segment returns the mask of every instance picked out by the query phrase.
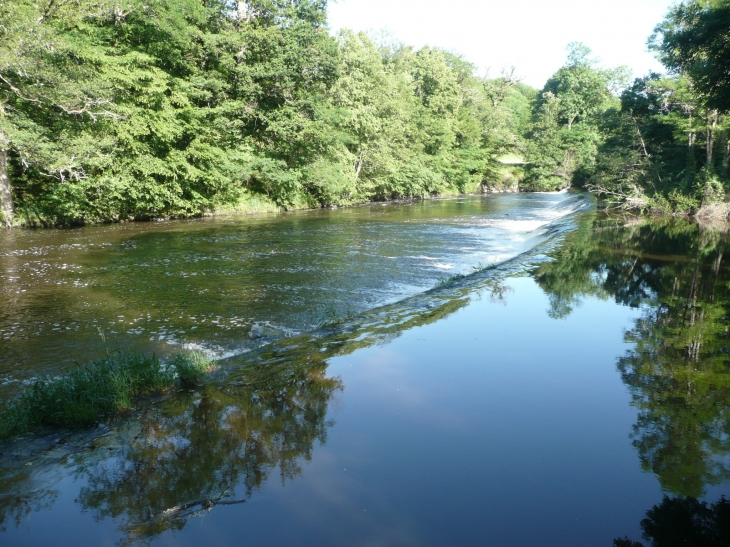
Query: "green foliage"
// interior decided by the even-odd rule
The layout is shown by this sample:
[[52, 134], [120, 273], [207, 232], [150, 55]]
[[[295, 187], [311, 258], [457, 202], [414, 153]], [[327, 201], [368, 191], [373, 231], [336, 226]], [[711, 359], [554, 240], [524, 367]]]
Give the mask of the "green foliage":
[[72, 427], [93, 425], [101, 419], [130, 409], [135, 398], [141, 395], [163, 392], [173, 388], [177, 376], [180, 386], [187, 387], [200, 386], [213, 367], [213, 362], [200, 353], [192, 352], [176, 355], [166, 367], [155, 356], [149, 357], [133, 353], [116, 352], [103, 359], [80, 366], [61, 377], [39, 378], [17, 398], [6, 403], [0, 411], [0, 439], [27, 432], [46, 425]]
[[730, 44], [727, 38], [727, 33], [730, 26], [730, 0], [688, 0], [672, 7], [664, 21], [656, 29], [649, 41], [650, 46], [658, 53], [660, 59], [667, 68], [690, 78], [707, 107], [725, 112], [730, 111]]
[[15, 209], [24, 223], [47, 225], [194, 215], [218, 208], [231, 208], [255, 194], [284, 208], [302, 204], [324, 206], [403, 196], [423, 196], [445, 191], [472, 191], [494, 171], [496, 153], [520, 148], [514, 131], [524, 128], [528, 89], [513, 93], [513, 81], [496, 84], [473, 75], [473, 67], [456, 56], [437, 50], [377, 45], [365, 35], [346, 32], [332, 38], [326, 30], [326, 2], [321, 0], [254, 0], [246, 2], [183, 0], [73, 0], [49, 4], [34, 0], [0, 3], [0, 150], [9, 152], [9, 173]]
[[[526, 190], [558, 190], [573, 185], [594, 190], [611, 206], [668, 212], [695, 212], [724, 200], [730, 164], [728, 126], [730, 50], [724, 37], [730, 15], [728, 0], [689, 0], [674, 7], [649, 42], [675, 76], [663, 77], [652, 74], [628, 84], [625, 69], [599, 69], [585, 44], [570, 44], [567, 63], [552, 76], [540, 93], [519, 83], [512, 70], [495, 77], [476, 77], [474, 67], [458, 56], [431, 47], [418, 50], [398, 44], [378, 44], [365, 35], [342, 30], [336, 38], [327, 34], [326, 0], [178, 0], [67, 0], [60, 2], [17, 0], [0, 3], [0, 155], [9, 159], [0, 163], [0, 211], [6, 224], [16, 214], [24, 224], [50, 225], [194, 215], [217, 209], [234, 210], [255, 198], [280, 208], [350, 204], [374, 200], [516, 187]], [[507, 175], [497, 159], [507, 153], [526, 158], [524, 167]]]
[[649, 42], [672, 75], [664, 76], [653, 74], [638, 79], [623, 92], [621, 99], [621, 123], [611, 123], [605, 128], [607, 137], [600, 147], [599, 160], [588, 177], [588, 187], [603, 197], [608, 205], [637, 209], [651, 209], [658, 212], [699, 214], [725, 200], [729, 175], [728, 121], [726, 115], [730, 107], [728, 78], [730, 63], [730, 49], [726, 38], [730, 20], [730, 3], [724, 0], [689, 0], [672, 7], [664, 21], [657, 27]]
[[207, 376], [213, 369], [215, 365], [213, 361], [202, 353], [189, 351], [184, 353], [176, 354], [168, 364], [175, 372], [180, 383], [184, 387], [192, 387], [199, 386], [203, 384]]
[[568, 63], [548, 80], [537, 103], [528, 149], [528, 168], [525, 187], [534, 190], [558, 190], [571, 186], [581, 170], [592, 169], [602, 137], [599, 127], [602, 117], [614, 104], [615, 100], [611, 91], [623, 74], [623, 70], [609, 71], [598, 69], [588, 57], [590, 50], [583, 44], [574, 43], [569, 46]]
[[[725, 116], [730, 106], [727, 81], [730, 52], [725, 37], [730, 18], [730, 4], [724, 0], [690, 0], [672, 8], [664, 22], [657, 27], [649, 43], [674, 75], [664, 76], [652, 73], [628, 84], [625, 69], [609, 71], [597, 68], [589, 56], [591, 51], [581, 44], [570, 44], [567, 64], [548, 81], [537, 102], [527, 150], [529, 163], [523, 188], [535, 190], [555, 190], [572, 185], [584, 187], [600, 195], [603, 204], [609, 207], [674, 214], [704, 214], [708, 211], [722, 213], [730, 172], [729, 122]], [[620, 91], [620, 103], [615, 96]]]

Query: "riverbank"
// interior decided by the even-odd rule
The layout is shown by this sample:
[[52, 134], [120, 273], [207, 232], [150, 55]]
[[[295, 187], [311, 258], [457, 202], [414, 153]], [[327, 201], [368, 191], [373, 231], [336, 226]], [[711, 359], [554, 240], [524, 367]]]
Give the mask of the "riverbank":
[[353, 202], [341, 204], [325, 205], [318, 205], [307, 200], [305, 196], [298, 196], [293, 199], [291, 206], [285, 208], [278, 205], [266, 196], [259, 194], [244, 193], [240, 200], [234, 203], [226, 204], [189, 215], [175, 215], [157, 218], [127, 219], [112, 219], [103, 221], [68, 224], [55, 224], [45, 221], [39, 217], [30, 217], [16, 214], [12, 225], [6, 228], [58, 229], [70, 227], [75, 228], [87, 226], [128, 223], [142, 223], [160, 221], [186, 220], [232, 216], [246, 217], [293, 212], [355, 208], [373, 205], [409, 203], [462, 196], [476, 196], [484, 194], [518, 193], [521, 191], [517, 184], [508, 183], [485, 186], [480, 185], [474, 192], [462, 192], [456, 189], [429, 196], [415, 196], [371, 201]]
[[613, 212], [620, 212], [657, 219], [664, 218], [680, 218], [710, 225], [720, 225], [725, 224], [730, 228], [730, 202], [713, 202], [683, 209], [677, 209], [660, 204], [653, 204], [643, 200], [628, 200], [612, 204], [602, 201], [598, 198], [597, 206], [601, 210]]
[[376, 204], [391, 203], [405, 203], [425, 200], [485, 194], [497, 194], [539, 191], [534, 189], [527, 189], [521, 186], [524, 179], [524, 160], [517, 156], [508, 156], [498, 159], [499, 167], [495, 170], [491, 179], [484, 180], [467, 191], [454, 187], [443, 189], [436, 194], [405, 196], [399, 198], [340, 202], [327, 205], [320, 204], [309, 194], [295, 194], [287, 207], [282, 207], [275, 200], [264, 194], [247, 191], [240, 192], [239, 198], [235, 202], [221, 204], [189, 214], [150, 218], [113, 218], [97, 221], [85, 221], [58, 223], [42, 216], [34, 209], [17, 211], [11, 227], [22, 228], [59, 228], [134, 222], [164, 221], [227, 216], [250, 216], [298, 211], [360, 207]]

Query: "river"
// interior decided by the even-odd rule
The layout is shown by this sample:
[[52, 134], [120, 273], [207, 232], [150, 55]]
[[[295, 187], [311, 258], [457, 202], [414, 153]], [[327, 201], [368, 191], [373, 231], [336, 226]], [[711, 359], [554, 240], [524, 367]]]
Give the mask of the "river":
[[[597, 213], [582, 193], [480, 196], [257, 217], [100, 226], [73, 230], [15, 231], [0, 234], [0, 286], [5, 304], [0, 311], [0, 395], [9, 399], [37, 376], [54, 375], [117, 347], [155, 352], [164, 357], [188, 347], [204, 351], [219, 360], [217, 379], [203, 388], [141, 401], [137, 411], [88, 430], [40, 432], [0, 446], [0, 539], [3, 545], [389, 545], [610, 546], [616, 538], [651, 539], [670, 533], [679, 541], [714, 529], [709, 503], [723, 515], [721, 496], [730, 494], [730, 341], [730, 273], [722, 257], [730, 241], [726, 232], [684, 221], [616, 217]], [[661, 530], [676, 510], [707, 519], [704, 530]]]

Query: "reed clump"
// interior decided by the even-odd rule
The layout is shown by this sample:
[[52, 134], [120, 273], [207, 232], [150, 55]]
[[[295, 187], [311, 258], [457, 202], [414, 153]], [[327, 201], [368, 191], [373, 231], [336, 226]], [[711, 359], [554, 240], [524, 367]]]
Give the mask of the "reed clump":
[[192, 351], [184, 353], [176, 354], [170, 362], [170, 367], [174, 369], [178, 380], [182, 387], [192, 387], [199, 386], [205, 383], [206, 376], [214, 369], [215, 365], [213, 361], [205, 355], [199, 352]]
[[190, 352], [175, 356], [169, 364], [165, 365], [156, 357], [126, 352], [115, 352], [103, 359], [91, 362], [77, 368], [60, 377], [43, 377], [36, 380], [16, 398], [6, 403], [0, 410], [0, 440], [28, 432], [43, 426], [79, 427], [92, 425], [102, 419], [131, 409], [135, 398], [143, 395], [163, 393], [174, 388], [177, 382], [182, 388], [202, 384], [206, 373], [214, 367], [212, 361], [200, 353]]

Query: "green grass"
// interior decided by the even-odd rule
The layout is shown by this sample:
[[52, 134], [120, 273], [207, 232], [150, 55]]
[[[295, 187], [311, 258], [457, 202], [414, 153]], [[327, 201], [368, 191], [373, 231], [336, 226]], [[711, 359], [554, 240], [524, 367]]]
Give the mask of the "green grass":
[[[436, 288], [443, 288], [451, 286], [454, 283], [467, 277], [468, 276], [460, 273], [457, 273], [450, 276], [441, 278], [437, 281]], [[497, 268], [498, 264], [489, 264], [485, 265], [481, 263], [477, 265], [472, 267], [472, 272], [477, 273], [491, 270]]]
[[169, 364], [175, 370], [178, 380], [182, 387], [193, 387], [202, 385], [204, 383], [208, 373], [215, 367], [214, 362], [200, 352], [188, 352], [181, 354], [177, 354]]
[[494, 263], [490, 263], [486, 264], [486, 265], [480, 262], [476, 266], [472, 266], [473, 273], [477, 273], [485, 271], [489, 271], [497, 268], [498, 264]]
[[0, 440], [45, 426], [79, 427], [93, 425], [101, 419], [131, 409], [135, 398], [147, 394], [163, 393], [174, 388], [177, 382], [182, 388], [202, 384], [206, 373], [212, 369], [214, 363], [200, 353], [191, 352], [175, 356], [168, 366], [164, 366], [156, 356], [149, 357], [135, 353], [115, 352], [104, 359], [91, 362], [75, 369], [60, 377], [38, 379], [15, 399], [8, 401], [0, 411]]
[[451, 285], [455, 282], [460, 280], [466, 277], [465, 275], [459, 273], [446, 277], [440, 278], [437, 282], [437, 287], [446, 287]]
[[247, 192], [243, 192], [234, 203], [222, 204], [216, 207], [212, 212], [215, 215], [223, 215], [227, 214], [240, 215], [251, 215], [267, 213], [275, 213], [283, 211], [276, 203], [264, 196]]

